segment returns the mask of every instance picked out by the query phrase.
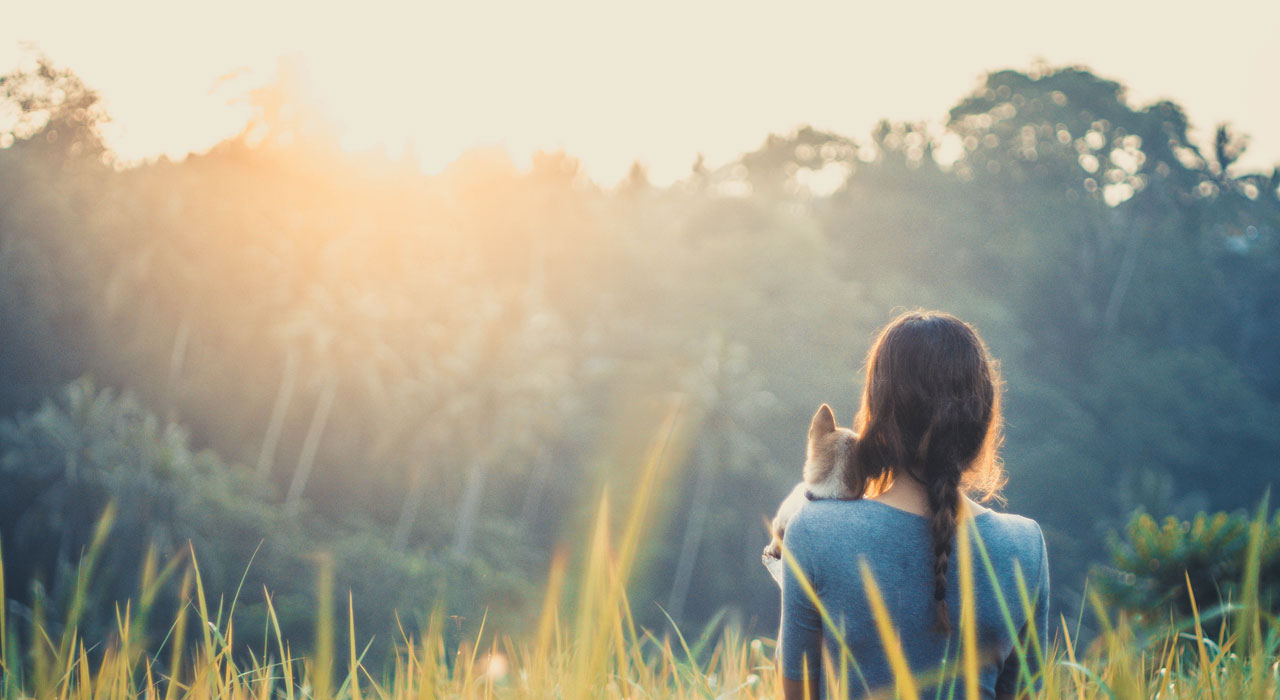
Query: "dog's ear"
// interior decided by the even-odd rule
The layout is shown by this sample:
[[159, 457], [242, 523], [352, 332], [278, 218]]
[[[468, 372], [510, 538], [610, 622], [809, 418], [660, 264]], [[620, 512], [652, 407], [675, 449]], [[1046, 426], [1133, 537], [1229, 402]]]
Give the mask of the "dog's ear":
[[809, 437], [811, 440], [831, 433], [837, 429], [833, 412], [829, 405], [823, 403], [813, 417], [809, 430]]

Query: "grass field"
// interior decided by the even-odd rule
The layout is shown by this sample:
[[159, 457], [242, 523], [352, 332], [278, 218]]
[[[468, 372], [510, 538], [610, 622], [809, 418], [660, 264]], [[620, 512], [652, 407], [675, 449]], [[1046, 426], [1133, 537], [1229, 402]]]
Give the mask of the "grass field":
[[[731, 627], [712, 626], [695, 640], [675, 634], [659, 637], [634, 625], [625, 589], [662, 470], [661, 448], [653, 450], [625, 517], [614, 527], [609, 497], [601, 501], [579, 571], [576, 599], [568, 602], [563, 594], [570, 572], [566, 553], [554, 557], [536, 632], [528, 639], [508, 639], [484, 630], [446, 654], [445, 615], [435, 612], [421, 638], [400, 637], [392, 664], [368, 669], [358, 649], [368, 649], [349, 613], [351, 601], [334, 595], [332, 563], [318, 555], [315, 649], [310, 653], [296, 652], [281, 634], [268, 596], [269, 624], [267, 630], [237, 630], [235, 600], [208, 600], [195, 558], [161, 568], [154, 556], [145, 561], [138, 598], [117, 604], [115, 632], [104, 639], [82, 639], [77, 632], [97, 553], [109, 543], [111, 512], [104, 516], [79, 570], [78, 585], [59, 635], [50, 634], [38, 606], [21, 635], [0, 605], [0, 672], [3, 700], [245, 699], [396, 700], [431, 698], [762, 698], [781, 696], [771, 639], [747, 639]], [[1096, 596], [1086, 606], [1103, 632], [1087, 649], [1077, 648], [1079, 621], [1057, 620], [1049, 647], [1018, 650], [1041, 658], [1039, 679], [1044, 689], [1036, 697], [1081, 700], [1243, 700], [1272, 700], [1280, 690], [1280, 623], [1259, 604], [1257, 595], [1263, 515], [1254, 521], [1241, 599], [1153, 632], [1138, 630], [1123, 617], [1114, 620]], [[974, 637], [963, 621], [973, 605], [972, 577], [991, 565], [979, 541], [969, 556], [967, 528], [962, 527], [959, 569], [962, 575], [961, 671], [949, 687], [956, 698], [978, 698]], [[908, 669], [897, 647], [892, 624], [880, 608], [877, 623], [898, 677], [884, 695], [916, 700], [919, 687], [937, 682], [927, 669]], [[178, 585], [181, 603], [165, 640], [146, 640], [136, 631], [153, 611], [157, 591], [164, 585]], [[834, 664], [828, 664], [828, 684], [840, 697], [845, 686]], [[1225, 615], [1217, 637], [1208, 637], [1201, 622]], [[1009, 593], [1010, 604], [1031, 604], [1025, 590]], [[335, 648], [354, 650], [338, 659]]]

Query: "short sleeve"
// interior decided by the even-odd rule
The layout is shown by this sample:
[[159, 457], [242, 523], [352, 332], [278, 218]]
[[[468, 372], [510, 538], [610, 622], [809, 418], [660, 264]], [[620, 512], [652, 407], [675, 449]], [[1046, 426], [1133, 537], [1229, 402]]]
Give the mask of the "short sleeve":
[[[1026, 678], [1032, 678], [1032, 693], [1040, 693], [1043, 687], [1043, 679], [1041, 671], [1041, 661], [1048, 652], [1048, 631], [1049, 572], [1047, 550], [1042, 532], [1036, 524], [1040, 555], [1040, 564], [1037, 582], [1033, 590], [1034, 610], [1020, 632], [1018, 641], [1004, 663], [996, 680], [995, 689], [997, 695], [1007, 694], [1016, 696], [1026, 688]], [[1019, 644], [1024, 649], [1026, 674], [1022, 675], [1018, 648]]]
[[[779, 632], [778, 647], [784, 677], [794, 680], [802, 680], [807, 670], [811, 684], [820, 682], [822, 638], [821, 618], [816, 606], [792, 566], [785, 564], [782, 583], [781, 626]], [[802, 520], [797, 518], [789, 525], [784, 536], [784, 546], [795, 558], [802, 573], [809, 582], [813, 581], [813, 570], [809, 563], [809, 543]]]

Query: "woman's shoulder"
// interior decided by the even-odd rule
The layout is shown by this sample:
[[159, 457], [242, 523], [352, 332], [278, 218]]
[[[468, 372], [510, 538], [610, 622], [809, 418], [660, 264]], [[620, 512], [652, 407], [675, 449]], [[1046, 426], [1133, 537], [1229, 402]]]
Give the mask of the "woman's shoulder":
[[841, 535], [857, 535], [860, 540], [874, 539], [879, 532], [886, 537], [899, 537], [917, 529], [927, 532], [927, 520], [923, 517], [871, 499], [819, 499], [807, 501], [793, 517], [787, 528], [787, 536], [794, 536], [796, 543], [814, 540], [821, 542], [839, 540]]
[[984, 527], [989, 530], [1000, 533], [1002, 536], [1016, 538], [1026, 543], [1032, 543], [1043, 540], [1043, 535], [1039, 523], [1033, 519], [1016, 513], [998, 511], [993, 509], [987, 509], [977, 516], [977, 520], [980, 530]]
[[990, 510], [976, 519], [978, 533], [990, 556], [1007, 560], [1018, 559], [1022, 564], [1024, 570], [1038, 570], [1042, 559], [1046, 556], [1044, 535], [1038, 522], [1031, 518], [1018, 514]]
[[[867, 499], [815, 499], [805, 502], [794, 518], [793, 523], [799, 523], [803, 527], [821, 527], [832, 524], [849, 522], [860, 523], [877, 522], [893, 517], [891, 512], [899, 509]], [[887, 509], [882, 512], [880, 508]]]
[[821, 499], [806, 501], [787, 524], [784, 539], [785, 546], [804, 560], [831, 562], [841, 562], [860, 553], [873, 557], [887, 548], [888, 542], [901, 542], [903, 537], [921, 539], [927, 535], [927, 529], [903, 518], [905, 511], [895, 514], [896, 509], [863, 499], [850, 500]]

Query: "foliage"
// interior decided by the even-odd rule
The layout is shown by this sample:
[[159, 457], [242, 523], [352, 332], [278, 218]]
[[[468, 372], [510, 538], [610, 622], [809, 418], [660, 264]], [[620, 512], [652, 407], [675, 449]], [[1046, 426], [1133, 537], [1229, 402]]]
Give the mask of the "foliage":
[[[171, 569], [195, 554], [209, 598], [230, 602], [237, 592], [271, 590], [276, 595], [277, 623], [295, 639], [304, 640], [314, 602], [310, 585], [297, 574], [312, 569], [311, 552], [329, 550], [342, 572], [337, 582], [360, 599], [362, 622], [385, 635], [398, 629], [395, 610], [424, 610], [437, 603], [458, 614], [481, 615], [487, 607], [501, 622], [518, 630], [521, 612], [528, 607], [529, 583], [511, 572], [523, 563], [514, 556], [492, 558], [509, 566], [466, 566], [387, 548], [385, 534], [369, 524], [354, 522], [335, 527], [269, 500], [269, 487], [240, 466], [226, 464], [210, 451], [192, 452], [185, 430], [144, 410], [131, 395], [118, 396], [82, 377], [36, 411], [0, 423], [0, 530], [5, 566], [16, 603], [27, 612], [43, 605], [45, 618], [57, 624], [68, 617], [85, 550], [91, 544], [100, 514], [113, 510], [113, 542], [95, 557], [94, 587], [84, 592], [90, 613], [78, 621], [82, 634], [107, 634], [116, 623], [108, 602], [124, 599], [140, 588], [146, 559]], [[245, 603], [240, 620], [254, 629], [267, 623], [266, 607]], [[510, 534], [486, 533], [484, 546], [501, 548]], [[144, 632], [158, 638], [166, 634], [168, 621], [158, 620]], [[174, 603], [172, 592], [164, 588], [162, 603]], [[408, 619], [402, 622], [414, 630], [420, 620]]]
[[0, 476], [7, 485], [0, 497], [0, 524], [11, 581], [41, 580], [59, 600], [75, 579], [75, 568], [92, 535], [96, 519], [114, 502], [118, 543], [100, 561], [101, 580], [114, 584], [94, 592], [110, 601], [137, 585], [129, 573], [137, 570], [149, 548], [166, 558], [182, 556], [188, 540], [201, 552], [206, 573], [219, 590], [230, 590], [258, 544], [272, 537], [266, 553], [286, 569], [293, 557], [271, 545], [286, 539], [296, 524], [267, 508], [254, 485], [208, 452], [194, 453], [187, 448], [187, 437], [179, 427], [144, 411], [131, 396], [117, 397], [110, 389], [98, 390], [89, 379], [80, 379], [36, 411], [0, 424]]
[[[1095, 580], [1111, 606], [1135, 614], [1138, 621], [1154, 625], [1164, 624], [1171, 615], [1184, 619], [1193, 613], [1188, 587], [1198, 606], [1205, 609], [1240, 601], [1243, 596], [1238, 586], [1246, 577], [1251, 519], [1243, 512], [1198, 513], [1188, 521], [1169, 516], [1160, 522], [1139, 508], [1132, 516], [1122, 537], [1114, 534], [1110, 537], [1111, 567], [1098, 570]], [[1258, 598], [1263, 609], [1273, 615], [1280, 611], [1280, 512], [1267, 524], [1264, 497], [1257, 519], [1263, 526], [1257, 562], [1259, 569]]]

